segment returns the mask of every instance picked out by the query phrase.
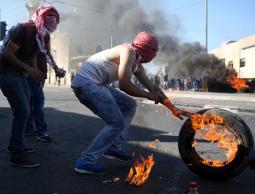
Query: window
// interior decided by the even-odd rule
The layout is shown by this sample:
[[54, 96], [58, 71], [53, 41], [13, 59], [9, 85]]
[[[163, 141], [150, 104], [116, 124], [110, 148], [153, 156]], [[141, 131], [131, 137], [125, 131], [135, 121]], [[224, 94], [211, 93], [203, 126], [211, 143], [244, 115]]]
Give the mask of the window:
[[240, 61], [240, 67], [245, 67], [245, 58], [241, 58]]
[[223, 64], [225, 64], [225, 58], [221, 59], [220, 58], [220, 62]]
[[229, 69], [233, 69], [233, 61], [229, 61], [228, 63], [228, 67]]
[[220, 59], [220, 63], [223, 65], [227, 65], [225, 63], [225, 59]]

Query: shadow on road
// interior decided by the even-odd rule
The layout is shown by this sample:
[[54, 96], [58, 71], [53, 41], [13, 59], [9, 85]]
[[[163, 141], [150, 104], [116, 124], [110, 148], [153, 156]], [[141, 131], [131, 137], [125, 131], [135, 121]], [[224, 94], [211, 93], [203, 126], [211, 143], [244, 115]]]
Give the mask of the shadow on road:
[[[46, 108], [46, 116], [49, 132], [54, 140], [52, 143], [43, 143], [39, 142], [33, 137], [26, 137], [26, 145], [37, 148], [37, 153], [31, 154], [32, 157], [40, 162], [41, 167], [34, 169], [27, 169], [17, 168], [9, 166], [8, 161], [10, 156], [6, 149], [10, 134], [11, 116], [11, 112], [9, 108], [0, 108], [0, 129], [1, 133], [0, 138], [0, 193], [3, 194], [121, 194], [135, 194], [139, 193], [148, 194], [168, 194], [175, 187], [181, 191], [183, 191], [187, 188], [190, 181], [194, 180], [198, 182], [200, 186], [199, 191], [206, 194], [215, 193], [255, 193], [254, 173], [248, 169], [240, 176], [232, 180], [218, 183], [210, 182], [204, 180], [189, 171], [178, 156], [170, 153], [166, 154], [137, 145], [129, 144], [126, 146], [131, 150], [138, 150], [139, 154], [147, 155], [153, 153], [155, 157], [156, 162], [148, 181], [141, 187], [128, 186], [124, 181], [128, 173], [131, 163], [120, 162], [111, 160], [102, 159], [102, 163], [109, 169], [109, 174], [104, 176], [84, 175], [76, 174], [73, 169], [75, 160], [79, 157], [80, 152], [85, 149], [104, 124], [100, 119], [86, 115], [60, 111], [52, 108]], [[168, 143], [172, 150], [176, 152], [178, 136], [162, 136], [162, 131], [150, 128], [145, 128], [138, 126], [131, 126], [128, 138], [130, 142], [154, 141], [158, 137], [162, 143]], [[120, 176], [121, 180], [119, 184], [109, 183], [104, 185], [103, 181], [114, 178]]]

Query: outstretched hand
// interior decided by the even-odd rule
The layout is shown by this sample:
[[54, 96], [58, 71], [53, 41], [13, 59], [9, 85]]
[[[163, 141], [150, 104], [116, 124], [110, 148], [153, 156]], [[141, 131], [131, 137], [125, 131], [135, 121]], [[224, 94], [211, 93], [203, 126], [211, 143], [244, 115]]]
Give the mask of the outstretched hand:
[[178, 118], [182, 120], [183, 120], [183, 116], [187, 117], [191, 117], [192, 113], [179, 109], [175, 107], [171, 110], [173, 115]]
[[179, 109], [173, 105], [171, 101], [166, 97], [164, 97], [164, 99], [162, 103], [165, 106], [171, 111], [174, 116], [182, 120], [183, 120], [183, 116], [188, 117], [189, 117], [193, 114], [192, 113]]

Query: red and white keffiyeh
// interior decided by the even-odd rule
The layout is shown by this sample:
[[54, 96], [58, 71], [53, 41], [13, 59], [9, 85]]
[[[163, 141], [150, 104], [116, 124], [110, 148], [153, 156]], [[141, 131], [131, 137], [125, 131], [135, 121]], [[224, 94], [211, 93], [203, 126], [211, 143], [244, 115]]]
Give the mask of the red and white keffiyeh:
[[35, 14], [32, 16], [32, 20], [33, 20], [36, 26], [38, 31], [37, 35], [37, 39], [39, 39], [38, 43], [39, 45], [40, 50], [45, 49], [44, 37], [47, 31], [51, 33], [55, 31], [59, 23], [59, 14], [57, 10], [50, 4], [46, 3], [42, 3], [36, 10]]
[[136, 36], [131, 44], [131, 46], [135, 48], [137, 55], [137, 59], [139, 63], [145, 63], [149, 62], [155, 57], [158, 50], [158, 41], [156, 37], [150, 33], [145, 31], [137, 34], [137, 36]]

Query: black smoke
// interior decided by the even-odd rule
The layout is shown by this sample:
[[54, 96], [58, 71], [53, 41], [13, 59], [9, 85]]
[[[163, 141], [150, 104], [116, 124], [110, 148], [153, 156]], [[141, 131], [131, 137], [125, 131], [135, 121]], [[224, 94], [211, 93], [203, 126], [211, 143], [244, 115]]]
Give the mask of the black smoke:
[[226, 80], [232, 70], [227, 69], [223, 63], [213, 55], [207, 54], [204, 47], [197, 42], [187, 43], [182, 43], [177, 33], [181, 26], [179, 20], [174, 16], [166, 18], [164, 14], [158, 10], [153, 11], [148, 14], [140, 4], [138, 0], [76, 0], [71, 1], [61, 0], [66, 3], [61, 5], [61, 10], [69, 8], [69, 13], [64, 16], [70, 16], [62, 22], [60, 30], [68, 32], [72, 46], [72, 55], [78, 55], [77, 50], [87, 55], [92, 54], [99, 48], [105, 49], [124, 42], [130, 42], [137, 33], [141, 31], [148, 31], [156, 35], [159, 39], [160, 47], [158, 54], [153, 63], [161, 65], [166, 65], [166, 73], [168, 73], [170, 78], [191, 77], [191, 78], [205, 75], [220, 80]]

